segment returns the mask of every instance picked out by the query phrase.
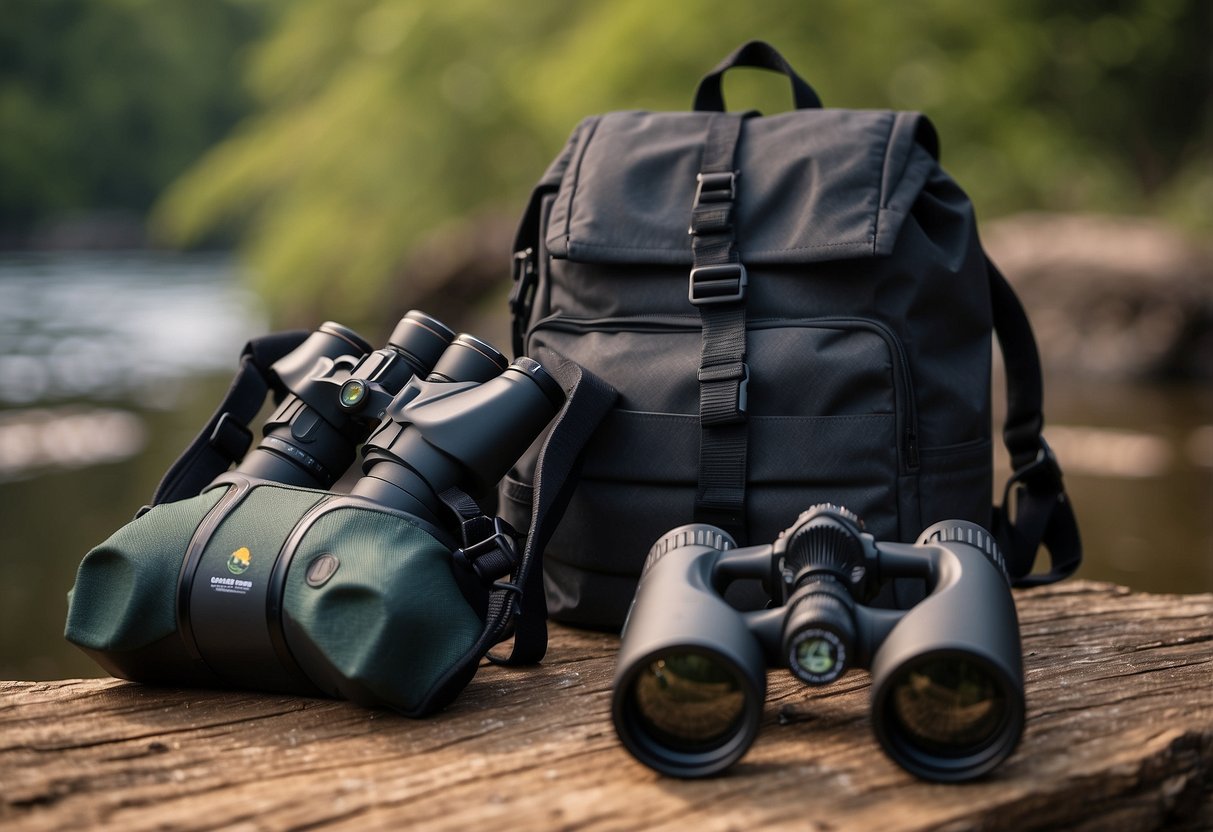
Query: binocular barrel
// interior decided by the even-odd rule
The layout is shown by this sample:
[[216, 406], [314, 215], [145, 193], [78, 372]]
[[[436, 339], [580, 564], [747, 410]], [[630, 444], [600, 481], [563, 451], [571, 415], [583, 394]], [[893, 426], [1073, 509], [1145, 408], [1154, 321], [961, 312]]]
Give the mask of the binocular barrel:
[[[463, 381], [482, 382], [495, 377], [505, 370], [509, 363], [507, 358], [491, 345], [464, 332], [456, 338], [433, 366], [425, 380], [431, 382], [459, 382]], [[418, 378], [424, 375], [419, 373]]]
[[[908, 771], [925, 779], [947, 782], [970, 780], [991, 771], [1012, 753], [1022, 734], [1025, 712], [1022, 654], [1016, 611], [1004, 573], [998, 567], [997, 548], [987, 532], [975, 524], [959, 521], [944, 521], [925, 530], [917, 545], [931, 554], [930, 595], [907, 613], [882, 642], [871, 663], [872, 688], [871, 709], [873, 731], [887, 754]], [[881, 555], [888, 571], [896, 557], [889, 543]]]
[[692, 524], [671, 531], [651, 549], [623, 633], [613, 691], [612, 715], [619, 737], [634, 756], [659, 772], [682, 777], [708, 776], [724, 770], [743, 755], [758, 733], [766, 687], [766, 662], [761, 647], [742, 619], [713, 589], [717, 560], [735, 544], [725, 531], [703, 524]]
[[[724, 770], [743, 755], [759, 732], [768, 666], [785, 666], [806, 684], [828, 684], [850, 667], [870, 667], [872, 724], [877, 739], [893, 761], [920, 778], [946, 782], [969, 780], [992, 770], [1013, 751], [1023, 730], [1024, 708], [1022, 660], [1014, 604], [992, 540], [982, 528], [964, 521], [946, 521], [928, 529], [917, 544], [878, 543], [841, 518], [844, 510], [816, 506], [781, 536], [779, 544], [736, 549], [724, 531], [705, 525], [684, 526], [669, 533], [651, 550], [623, 634], [613, 692], [612, 718], [622, 743], [641, 761], [660, 772], [681, 777], [707, 776]], [[902, 576], [926, 579], [929, 596], [909, 611], [873, 610], [856, 601], [856, 590], [822, 552], [830, 546], [814, 546], [816, 564], [804, 567], [783, 594], [785, 605], [757, 612], [740, 613], [723, 601], [722, 594], [731, 580], [788, 574], [787, 541], [824, 516], [836, 540], [839, 529], [853, 528], [857, 547], [839, 540], [838, 551], [866, 551], [867, 569], [882, 581]]]
[[[563, 388], [536, 361], [523, 357], [481, 382], [413, 381], [398, 395], [364, 450], [363, 474], [350, 492], [437, 524], [442, 514], [441, 493], [454, 485], [475, 493], [493, 487], [544, 429], [565, 401]], [[478, 342], [459, 362], [472, 364], [471, 351], [488, 346]]]
[[270, 370], [280, 386], [281, 402], [263, 426], [263, 439], [235, 469], [245, 475], [282, 484], [325, 489], [330, 488], [355, 460], [358, 445], [364, 441], [372, 425], [349, 402], [360, 403], [373, 385], [391, 397], [412, 378], [429, 373], [455, 338], [455, 333], [435, 319], [413, 309], [398, 322], [385, 348], [376, 351], [352, 330], [330, 321], [320, 326], [304, 343], [274, 364]]

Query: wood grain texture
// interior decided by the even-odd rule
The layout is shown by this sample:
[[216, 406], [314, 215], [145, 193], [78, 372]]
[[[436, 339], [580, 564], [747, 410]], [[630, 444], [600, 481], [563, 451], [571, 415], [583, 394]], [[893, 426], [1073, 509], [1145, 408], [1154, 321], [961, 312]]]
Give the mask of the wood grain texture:
[[123, 829], [303, 829], [746, 830], [784, 828], [816, 830], [1011, 829], [1213, 829], [1213, 595], [1151, 596], [1100, 583], [1075, 582], [1015, 594], [1023, 632], [1028, 702], [1027, 728], [1017, 752], [991, 776], [974, 784], [947, 786], [916, 781], [882, 754], [869, 730], [867, 673], [854, 672], [830, 688], [809, 690], [783, 672], [772, 672], [762, 732], [747, 756], [724, 777], [686, 782], [659, 776], [633, 760], [617, 742], [607, 713], [617, 638], [554, 626], [549, 656], [538, 670], [484, 667], [454, 705], [437, 717], [416, 721], [339, 702], [228, 692], [154, 689], [112, 680], [0, 683], [0, 826], [6, 830]]

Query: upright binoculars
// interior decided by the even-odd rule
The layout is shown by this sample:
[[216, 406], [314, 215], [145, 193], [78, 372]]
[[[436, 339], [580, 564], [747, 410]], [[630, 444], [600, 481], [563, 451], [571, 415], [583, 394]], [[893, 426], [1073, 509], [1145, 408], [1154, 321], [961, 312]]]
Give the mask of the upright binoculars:
[[523, 357], [510, 364], [496, 348], [468, 334], [457, 334], [435, 319], [413, 309], [400, 320], [384, 348], [376, 351], [349, 328], [332, 322], [323, 323], [302, 344], [271, 366], [283, 392], [282, 401], [264, 424], [262, 441], [233, 469], [235, 474], [285, 485], [329, 490], [352, 464], [363, 442], [363, 477], [353, 484], [350, 492], [437, 524], [443, 511], [439, 495], [450, 486], [461, 485], [472, 493], [490, 490], [544, 427], [565, 400], [562, 388], [536, 361]]
[[[420, 716], [440, 707], [462, 690], [498, 633], [492, 598], [521, 590], [510, 582], [522, 563], [511, 528], [483, 514], [477, 503], [547, 426], [565, 402], [565, 390], [540, 364], [524, 356], [511, 363], [489, 345], [414, 310], [401, 319], [384, 349], [375, 350], [347, 327], [327, 322], [308, 335], [270, 336], [277, 360], [260, 369], [277, 400], [256, 447], [228, 392], [207, 442], [194, 443], [166, 478], [156, 504], [84, 556], [69, 602], [66, 636], [115, 676], [161, 684], [226, 685], [310, 695], [327, 694]], [[362, 446], [361, 475], [331, 492], [353, 462]], [[223, 447], [215, 468], [208, 446]]]
[[[829, 685], [851, 667], [871, 669], [871, 722], [876, 737], [892, 760], [920, 778], [948, 782], [969, 780], [990, 771], [1012, 753], [1021, 735], [1025, 712], [1022, 662], [1017, 619], [1003, 562], [993, 539], [980, 525], [958, 520], [938, 522], [924, 531], [916, 544], [877, 542], [852, 512], [829, 504], [810, 508], [772, 544], [737, 549], [728, 534], [710, 525], [694, 524], [673, 529], [651, 548], [623, 633], [613, 692], [612, 716], [619, 738], [637, 759], [663, 774], [697, 778], [721, 772], [744, 755], [760, 730], [768, 667], [785, 667], [806, 685]], [[895, 577], [925, 580], [927, 597], [907, 611], [865, 607], [881, 583]], [[777, 603], [762, 611], [739, 612], [722, 599], [726, 586], [739, 579], [762, 579]]]

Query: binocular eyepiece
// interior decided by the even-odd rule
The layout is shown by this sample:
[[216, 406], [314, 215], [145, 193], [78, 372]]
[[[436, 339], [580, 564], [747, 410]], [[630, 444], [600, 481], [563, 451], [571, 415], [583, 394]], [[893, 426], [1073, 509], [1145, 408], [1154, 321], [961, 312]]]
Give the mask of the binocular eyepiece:
[[[883, 749], [903, 768], [924, 779], [956, 783], [991, 771], [1013, 752], [1022, 732], [1025, 711], [1021, 651], [1014, 603], [996, 544], [985, 530], [969, 521], [943, 521], [925, 530], [916, 544], [876, 542], [851, 511], [822, 504], [808, 510], [772, 544], [739, 549], [725, 532], [703, 523], [676, 528], [651, 549], [624, 629], [613, 691], [613, 719], [618, 736], [633, 755], [659, 772], [684, 778], [718, 774], [743, 756], [756, 737], [761, 719], [768, 667], [786, 667], [806, 685], [829, 685], [853, 666], [871, 670], [871, 725]], [[864, 605], [882, 581], [907, 577], [924, 579], [929, 595], [911, 610], [883, 610]], [[732, 580], [763, 579], [776, 602], [770, 609], [740, 613], [721, 598]]]

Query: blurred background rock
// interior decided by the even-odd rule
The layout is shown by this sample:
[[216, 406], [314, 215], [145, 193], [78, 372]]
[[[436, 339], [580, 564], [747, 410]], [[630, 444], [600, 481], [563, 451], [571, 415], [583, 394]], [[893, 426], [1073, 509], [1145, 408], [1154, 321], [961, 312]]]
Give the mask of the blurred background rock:
[[[378, 343], [403, 311], [417, 306], [504, 346], [510, 238], [530, 187], [582, 116], [611, 109], [686, 109], [699, 76], [741, 41], [757, 37], [773, 42], [831, 106], [925, 111], [940, 129], [944, 165], [973, 197], [991, 253], [1025, 296], [1047, 365], [1048, 434], [1066, 468], [1089, 547], [1083, 574], [1156, 590], [1213, 590], [1213, 131], [1213, 9], [1205, 0], [933, 1], [899, 4], [868, 0], [666, 3], [626, 0], [517, 4], [472, 0], [5, 0], [0, 31], [0, 554], [11, 568], [0, 590], [0, 679], [97, 672], [60, 645], [64, 595], [81, 554], [128, 518], [215, 402], [243, 339], [263, 329], [341, 320]], [[770, 73], [738, 71], [725, 80], [728, 101], [768, 113], [786, 109], [786, 82]]]

